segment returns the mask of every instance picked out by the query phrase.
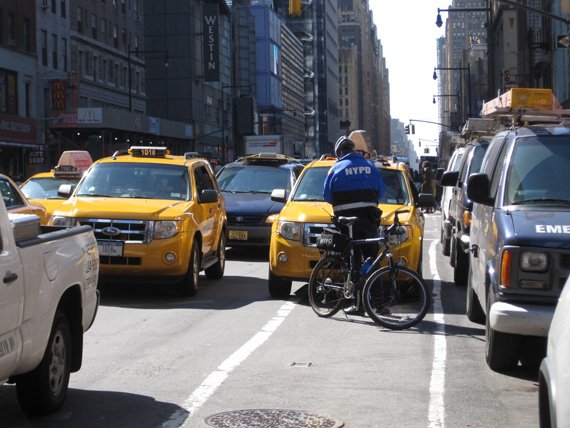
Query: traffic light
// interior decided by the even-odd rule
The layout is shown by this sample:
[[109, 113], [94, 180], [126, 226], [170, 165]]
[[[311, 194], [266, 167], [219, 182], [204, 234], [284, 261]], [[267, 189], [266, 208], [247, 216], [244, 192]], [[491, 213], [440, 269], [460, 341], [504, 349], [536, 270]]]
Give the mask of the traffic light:
[[411, 124], [413, 125], [409, 125], [411, 126], [411, 134], [415, 134], [415, 125]]
[[405, 128], [405, 134], [410, 134], [410, 125], [406, 125]]

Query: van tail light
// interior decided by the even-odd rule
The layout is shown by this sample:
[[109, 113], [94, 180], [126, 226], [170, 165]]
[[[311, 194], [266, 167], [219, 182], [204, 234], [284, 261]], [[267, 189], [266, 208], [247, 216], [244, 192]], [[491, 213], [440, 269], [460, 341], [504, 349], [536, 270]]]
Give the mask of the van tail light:
[[501, 271], [501, 280], [500, 282], [503, 287], [509, 287], [511, 283], [511, 271], [512, 255], [510, 251], [505, 251], [502, 256]]

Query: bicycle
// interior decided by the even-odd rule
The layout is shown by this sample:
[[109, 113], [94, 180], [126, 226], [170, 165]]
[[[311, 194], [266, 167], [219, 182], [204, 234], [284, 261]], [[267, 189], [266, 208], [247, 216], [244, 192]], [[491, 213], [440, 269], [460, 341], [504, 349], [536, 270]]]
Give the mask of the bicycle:
[[[411, 269], [399, 265], [394, 259], [391, 249], [392, 244], [400, 244], [407, 239], [407, 230], [399, 223], [398, 215], [409, 211], [404, 210], [395, 212], [394, 223], [388, 227], [383, 227], [380, 237], [358, 240], [352, 238], [352, 225], [359, 219], [355, 217], [331, 217], [337, 227], [341, 224], [348, 226], [348, 236], [333, 229], [326, 228], [317, 242], [317, 246], [325, 255], [316, 264], [311, 275], [308, 289], [309, 301], [315, 313], [322, 317], [330, 317], [336, 314], [346, 303], [348, 299], [355, 299], [358, 308], [362, 303], [368, 315], [376, 324], [390, 329], [399, 330], [409, 328], [419, 323], [426, 315], [431, 304], [431, 294], [421, 275]], [[373, 262], [367, 272], [361, 275], [355, 285], [354, 278], [358, 278], [355, 268], [354, 245], [369, 244], [379, 242], [382, 250]], [[385, 258], [388, 262], [387, 266], [377, 269]]]

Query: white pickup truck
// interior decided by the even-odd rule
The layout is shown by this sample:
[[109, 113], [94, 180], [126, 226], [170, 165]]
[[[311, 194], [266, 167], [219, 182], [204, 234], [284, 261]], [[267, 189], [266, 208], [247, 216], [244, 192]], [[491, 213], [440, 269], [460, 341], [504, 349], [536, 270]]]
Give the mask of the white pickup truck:
[[38, 415], [56, 412], [62, 405], [66, 396], [70, 374], [79, 370], [82, 362], [83, 344], [83, 334], [93, 323], [99, 303], [99, 293], [97, 289], [99, 266], [97, 244], [90, 226], [63, 228], [40, 226], [39, 216], [26, 214], [8, 214], [3, 198], [0, 198], [0, 303], [0, 384], [15, 383], [18, 401], [25, 412]]

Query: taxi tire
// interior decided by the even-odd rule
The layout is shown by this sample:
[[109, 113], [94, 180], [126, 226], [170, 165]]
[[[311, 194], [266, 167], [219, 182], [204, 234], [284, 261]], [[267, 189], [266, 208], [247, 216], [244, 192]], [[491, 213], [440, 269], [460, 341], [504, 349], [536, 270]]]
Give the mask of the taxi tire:
[[197, 239], [194, 239], [192, 247], [188, 269], [186, 274], [183, 280], [175, 286], [176, 294], [181, 297], [191, 297], [196, 295], [198, 288], [198, 281], [201, 263], [200, 258], [200, 253]]
[[218, 248], [218, 259], [216, 263], [205, 270], [205, 274], [208, 279], [218, 280], [222, 278], [224, 274], [225, 267], [226, 253], [226, 242], [225, 233], [226, 232], [222, 231], [219, 241]]
[[281, 278], [273, 274], [269, 268], [268, 282], [268, 286], [270, 295], [274, 298], [283, 299], [288, 298], [291, 293], [292, 281], [288, 281]]
[[17, 378], [16, 383], [16, 391], [19, 404], [26, 413], [34, 415], [44, 415], [53, 413], [59, 410], [63, 404], [66, 396], [71, 371], [72, 349], [72, 343], [70, 326], [64, 313], [58, 310], [55, 315], [51, 331], [44, 355], [38, 367], [32, 371]]

